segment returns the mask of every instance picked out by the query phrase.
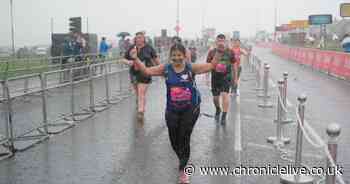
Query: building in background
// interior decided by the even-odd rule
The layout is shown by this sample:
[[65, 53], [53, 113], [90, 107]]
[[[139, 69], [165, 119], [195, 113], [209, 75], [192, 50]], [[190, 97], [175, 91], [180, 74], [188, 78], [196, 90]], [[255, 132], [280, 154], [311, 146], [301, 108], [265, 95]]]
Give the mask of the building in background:
[[158, 50], [156, 51], [160, 52], [162, 48], [165, 49], [171, 48], [170, 47], [172, 43], [172, 39], [171, 37], [167, 35], [167, 31], [166, 29], [162, 29], [161, 32], [161, 36], [155, 37], [154, 40], [154, 47]]

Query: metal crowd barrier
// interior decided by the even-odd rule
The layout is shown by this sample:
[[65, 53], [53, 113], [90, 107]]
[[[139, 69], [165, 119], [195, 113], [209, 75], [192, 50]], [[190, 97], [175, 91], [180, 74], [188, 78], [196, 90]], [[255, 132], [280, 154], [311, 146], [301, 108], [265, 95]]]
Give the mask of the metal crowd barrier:
[[[75, 126], [80, 122], [93, 116], [97, 113], [110, 108], [112, 104], [116, 104], [133, 94], [131, 91], [132, 87], [128, 77], [129, 67], [117, 60], [110, 60], [106, 59], [101, 62], [92, 62], [81, 65], [83, 66], [63, 67], [58, 70], [36, 73], [9, 78], [0, 81], [2, 89], [2, 95], [0, 92], [1, 118], [5, 119], [4, 128], [0, 122], [0, 160], [13, 156], [18, 151], [23, 151], [51, 137], [51, 135], [60, 133]], [[159, 55], [162, 63], [167, 62], [169, 56], [167, 51], [162, 51]], [[18, 88], [22, 82], [27, 84], [23, 88], [18, 90]]]
[[[25, 66], [19, 69], [9, 70], [0, 71], [0, 74], [4, 75], [4, 78], [8, 78], [5, 76], [13, 76], [10, 74], [15, 74], [18, 76], [26, 75], [34, 73], [39, 73], [48, 71], [52, 71], [80, 66], [92, 63], [99, 63], [104, 62], [105, 58], [100, 58], [98, 54], [86, 54], [82, 55], [62, 56], [57, 57], [39, 58], [19, 59], [19, 61], [14, 62]], [[23, 91], [26, 92], [30, 89], [29, 85], [30, 81], [25, 77], [23, 83], [17, 85], [23, 85]], [[61, 82], [69, 80], [67, 79], [68, 73], [60, 73], [59, 80]], [[4, 65], [4, 63], [11, 65], [13, 62], [9, 60], [5, 61], [0, 61], [0, 64]], [[35, 62], [39, 62], [42, 63], [38, 66], [31, 66]], [[73, 60], [78, 57], [83, 59], [79, 61]], [[118, 58], [110, 58], [113, 60]], [[71, 58], [71, 60], [68, 59]]]
[[[298, 98], [299, 104], [296, 110], [296, 120], [294, 121], [287, 118], [287, 94], [288, 72], [283, 73], [283, 78], [278, 81], [277, 117], [274, 121], [276, 125], [276, 136], [267, 138], [267, 141], [275, 146], [280, 155], [280, 159], [294, 164], [295, 167], [309, 167], [302, 163], [302, 149], [303, 137], [315, 148], [322, 149], [326, 157], [326, 170], [331, 167], [336, 168], [338, 140], [341, 130], [340, 126], [338, 124], [334, 123], [328, 125], [326, 132], [328, 136], [328, 143], [326, 143], [308, 123], [305, 119], [306, 96], [301, 94]], [[327, 173], [318, 180], [314, 177], [299, 174], [297, 175], [280, 175], [280, 183], [285, 184], [311, 184], [316, 183], [337, 184], [335, 183], [345, 184], [345, 183], [342, 177], [333, 173]], [[248, 64], [251, 69], [249, 72], [256, 73], [257, 86], [256, 91], [264, 91], [263, 99], [266, 100], [268, 96], [266, 92], [269, 87], [268, 81], [268, 69], [270, 68], [265, 65], [265, 70], [263, 78], [264, 80], [264, 84], [262, 88], [260, 86], [262, 62], [257, 56], [253, 55], [249, 57]], [[297, 125], [295, 158], [294, 160], [287, 158], [291, 156], [287, 152], [283, 147], [291, 142], [291, 139], [283, 136], [283, 126], [296, 121]], [[263, 105], [267, 104], [265, 100]]]
[[[0, 144], [6, 151], [0, 154], [1, 159], [11, 156], [17, 151], [23, 151], [49, 138], [51, 134], [56, 134], [66, 130], [74, 126], [79, 122], [93, 116], [97, 112], [102, 111], [110, 107], [110, 105], [118, 102], [131, 95], [129, 80], [125, 80], [128, 75], [128, 70], [119, 61], [109, 61], [104, 63], [92, 64], [78, 67], [21, 76], [0, 81], [3, 90], [3, 94], [0, 100], [4, 111], [2, 118], [5, 118], [5, 126], [3, 135], [0, 134]], [[37, 86], [26, 92], [18, 92], [10, 90], [9, 85], [19, 80], [27, 79], [32, 78], [36, 79]], [[62, 83], [58, 80], [54, 80], [50, 82], [49, 78], [57, 78], [62, 73], [68, 73], [69, 80]], [[21, 98], [36, 94], [31, 98], [29, 103], [18, 101]], [[70, 106], [56, 108], [62, 101], [68, 102]], [[60, 109], [70, 109], [59, 115], [59, 117], [53, 118]], [[75, 90], [84, 86], [88, 90], [79, 90], [79, 95]], [[74, 75], [77, 71], [82, 72], [82, 75]], [[64, 88], [64, 92], [56, 91]], [[86, 100], [88, 104], [81, 105]], [[129, 84], [124, 85], [125, 81]], [[110, 79], [114, 79], [112, 83]], [[81, 95], [84, 92], [88, 93]], [[57, 101], [50, 101], [53, 99]], [[41, 108], [34, 108], [39, 106]]]

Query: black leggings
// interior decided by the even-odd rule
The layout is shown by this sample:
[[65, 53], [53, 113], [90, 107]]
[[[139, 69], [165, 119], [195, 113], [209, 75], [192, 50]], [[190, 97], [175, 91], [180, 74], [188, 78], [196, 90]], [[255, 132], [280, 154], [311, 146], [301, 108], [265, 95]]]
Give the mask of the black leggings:
[[200, 109], [198, 105], [197, 107], [191, 109], [187, 111], [183, 112], [166, 111], [165, 116], [169, 134], [171, 145], [177, 156], [179, 160], [179, 170], [182, 170], [186, 166], [190, 156], [190, 139], [192, 132], [194, 126], [198, 118], [200, 113]]

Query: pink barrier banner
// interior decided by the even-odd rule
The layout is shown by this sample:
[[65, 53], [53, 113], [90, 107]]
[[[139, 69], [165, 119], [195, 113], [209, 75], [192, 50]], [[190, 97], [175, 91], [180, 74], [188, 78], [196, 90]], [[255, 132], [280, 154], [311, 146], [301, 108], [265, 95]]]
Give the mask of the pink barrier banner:
[[273, 53], [283, 58], [288, 59], [300, 64], [309, 66], [313, 68], [327, 73], [331, 75], [345, 79], [350, 79], [350, 54], [346, 53], [339, 52], [333, 51], [327, 51], [315, 49], [308, 48], [290, 47], [289, 46], [276, 43], [265, 43], [257, 45], [259, 47], [271, 48]]

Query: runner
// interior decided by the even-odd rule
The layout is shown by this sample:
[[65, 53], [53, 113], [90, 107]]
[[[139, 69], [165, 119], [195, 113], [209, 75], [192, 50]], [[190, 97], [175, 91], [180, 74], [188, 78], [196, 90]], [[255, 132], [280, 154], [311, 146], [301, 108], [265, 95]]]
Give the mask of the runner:
[[[130, 51], [134, 49], [136, 46], [138, 58], [148, 67], [149, 67], [161, 64], [155, 50], [150, 45], [146, 44], [145, 40], [145, 36], [143, 32], [138, 32], [135, 36], [135, 44], [132, 45], [128, 50], [125, 55], [126, 63], [130, 64], [132, 59], [130, 53]], [[136, 102], [138, 106], [138, 114], [137, 116], [139, 120], [143, 120], [145, 109], [145, 98], [148, 86], [151, 82], [152, 81], [151, 77], [143, 75], [139, 70], [137, 67], [133, 66], [131, 67], [130, 68], [130, 79], [133, 85], [134, 85], [134, 89], [137, 97]]]
[[196, 62], [197, 58], [197, 49], [195, 45], [194, 41], [193, 41], [190, 46], [189, 49], [191, 56], [191, 62], [194, 63]]
[[166, 80], [165, 79], [167, 90], [167, 100], [165, 117], [168, 129], [171, 145], [179, 160], [179, 183], [184, 184], [189, 183], [189, 177], [184, 173], [184, 169], [187, 164], [190, 157], [190, 139], [193, 128], [200, 114], [200, 94], [196, 87], [195, 82], [192, 77], [192, 73], [199, 74], [208, 72], [215, 68], [218, 61], [218, 54], [215, 55], [213, 61], [210, 63], [196, 64], [192, 64], [185, 61], [186, 50], [184, 46], [177, 43], [172, 46], [170, 50], [170, 57], [172, 61], [170, 63], [148, 68], [140, 61], [136, 54], [136, 50], [135, 49], [131, 51], [131, 55], [134, 60], [135, 65], [145, 74], [149, 76], [164, 76]]
[[[180, 37], [176, 36], [175, 35], [172, 39], [172, 45], [179, 44], [183, 44], [182, 41], [182, 39]], [[191, 57], [191, 53], [185, 46], [186, 50], [186, 61], [190, 63], [191, 63], [192, 59]]]
[[231, 93], [237, 95], [235, 96], [239, 96], [240, 93], [239, 92], [238, 86], [239, 84], [240, 75], [242, 71], [241, 62], [241, 54], [242, 54], [246, 56], [250, 53], [244, 49], [241, 48], [240, 44], [240, 40], [238, 39], [234, 39], [232, 43], [232, 51], [234, 52], [235, 56], [236, 62], [233, 67], [234, 75], [234, 79], [232, 82], [231, 89]]
[[220, 59], [219, 63], [214, 71], [212, 71], [211, 78], [211, 86], [213, 97], [213, 101], [216, 109], [215, 118], [216, 122], [220, 121], [221, 108], [220, 107], [220, 95], [222, 98], [222, 109], [221, 124], [224, 125], [226, 124], [226, 118], [229, 107], [229, 101], [230, 103], [229, 95], [229, 91], [231, 82], [233, 77], [232, 66], [235, 62], [235, 58], [234, 54], [226, 45], [226, 40], [225, 35], [219, 34], [216, 38], [216, 48], [209, 51], [207, 58], [208, 63], [212, 62], [215, 54], [219, 53], [223, 56]]

